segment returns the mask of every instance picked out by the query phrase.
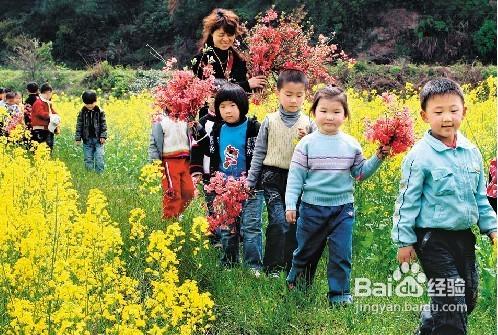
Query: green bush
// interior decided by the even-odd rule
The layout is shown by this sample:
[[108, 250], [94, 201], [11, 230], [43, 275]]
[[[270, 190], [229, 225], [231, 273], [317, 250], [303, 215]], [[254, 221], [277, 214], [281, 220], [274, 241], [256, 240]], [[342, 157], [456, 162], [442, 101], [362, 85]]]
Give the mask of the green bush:
[[130, 91], [136, 93], [147, 90], [152, 90], [156, 86], [161, 83], [165, 82], [164, 72], [161, 70], [144, 70], [140, 69], [136, 71], [135, 81], [130, 85]]
[[23, 73], [20, 71], [16, 70], [4, 69], [0, 69], [0, 87], [13, 89], [15, 91], [23, 91], [25, 86], [23, 78]]
[[485, 66], [478, 62], [471, 64], [458, 63], [450, 66], [441, 66], [417, 65], [404, 62], [406, 61], [396, 62], [391, 65], [379, 65], [368, 63], [364, 61], [358, 61], [353, 68], [348, 68], [347, 64], [339, 62], [338, 64], [330, 68], [330, 72], [337, 80], [340, 85], [347, 87], [353, 87], [359, 89], [375, 89], [380, 92], [390, 90], [395, 90], [402, 91], [408, 81], [418, 87], [422, 85], [431, 78], [440, 76], [452, 78], [460, 83], [467, 83], [472, 85], [476, 85], [481, 81], [491, 76], [496, 77], [497, 73], [495, 66]]
[[[53, 71], [46, 73], [35, 80], [40, 86], [42, 83], [49, 82], [55, 91], [62, 91], [74, 95], [79, 95], [83, 89], [81, 83], [86, 72], [81, 70], [71, 70], [60, 66], [56, 66]], [[31, 80], [25, 76], [24, 72], [20, 70], [4, 69], [0, 69], [0, 87], [7, 87], [20, 92], [24, 92], [27, 83]]]
[[126, 69], [121, 66], [114, 67], [106, 61], [95, 64], [92, 68], [89, 69], [87, 74], [82, 81], [82, 85], [87, 89], [100, 89], [102, 92], [111, 94], [116, 97], [121, 97], [129, 92], [131, 83], [135, 80], [135, 74], [133, 70]]

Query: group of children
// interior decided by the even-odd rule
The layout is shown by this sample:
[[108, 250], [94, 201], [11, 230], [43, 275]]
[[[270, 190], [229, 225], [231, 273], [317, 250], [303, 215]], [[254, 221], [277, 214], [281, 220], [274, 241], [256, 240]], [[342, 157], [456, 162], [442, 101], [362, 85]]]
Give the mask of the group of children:
[[[263, 270], [270, 276], [279, 276], [279, 271], [286, 270], [288, 287], [292, 289], [302, 280], [306, 286], [312, 283], [319, 260], [327, 244], [329, 252], [327, 274], [329, 287], [328, 300], [334, 306], [352, 304], [350, 285], [352, 262], [352, 239], [355, 213], [353, 192], [355, 181], [365, 180], [374, 174], [390, 151], [390, 146], [380, 146], [371, 158], [365, 159], [358, 141], [341, 130], [341, 126], [350, 115], [346, 93], [338, 87], [327, 86], [315, 94], [310, 113], [314, 117], [306, 116], [302, 110], [308, 84], [305, 73], [291, 69], [281, 71], [277, 81], [278, 110], [268, 115], [261, 124], [255, 119], [247, 116], [249, 105], [247, 93], [234, 83], [222, 83], [209, 106], [209, 113], [198, 122], [188, 123], [169, 119], [166, 110], [164, 119], [153, 127], [149, 149], [149, 158], [163, 160], [166, 173], [163, 217], [178, 217], [194, 195], [194, 184], [203, 179], [206, 184], [213, 173], [219, 171], [236, 178], [246, 175], [251, 193], [235, 226], [214, 232], [220, 236], [223, 251], [222, 264], [232, 266], [239, 262], [239, 242], [242, 238], [244, 264], [258, 277]], [[392, 239], [398, 245], [398, 262], [410, 262], [417, 255], [428, 278], [459, 278], [465, 281], [466, 297], [444, 298], [433, 297], [431, 312], [425, 315], [420, 330], [421, 334], [466, 333], [466, 316], [473, 308], [477, 294], [477, 276], [474, 246], [476, 239], [470, 229], [476, 223], [482, 232], [494, 240], [496, 236], [496, 216], [486, 197], [486, 185], [482, 159], [478, 149], [458, 131], [466, 112], [463, 93], [459, 85], [452, 80], [440, 78], [429, 81], [421, 90], [421, 118], [431, 127], [407, 155], [403, 163], [399, 197], [396, 201]], [[264, 253], [262, 243], [262, 221], [263, 199], [268, 212], [268, 223]], [[442, 304], [467, 304], [468, 312], [443, 312]], [[211, 214], [213, 195], [206, 193], [206, 201]]]
[[[329, 303], [334, 306], [351, 304], [352, 239], [355, 213], [354, 200], [354, 182], [367, 179], [374, 174], [390, 151], [390, 146], [381, 146], [371, 158], [365, 159], [359, 141], [340, 130], [350, 113], [346, 93], [339, 87], [328, 86], [315, 93], [309, 117], [302, 110], [308, 86], [306, 75], [299, 70], [289, 69], [281, 72], [277, 81], [278, 110], [268, 115], [261, 124], [253, 117], [248, 117], [249, 105], [247, 93], [237, 84], [216, 80], [217, 91], [209, 103], [208, 114], [197, 122], [180, 121], [169, 118], [166, 111], [161, 121], [153, 125], [149, 147], [149, 159], [161, 160], [165, 169], [163, 207], [163, 218], [179, 217], [194, 196], [196, 184], [202, 181], [206, 184], [216, 171], [237, 178], [245, 176], [251, 192], [238, 219], [232, 227], [222, 228], [212, 233], [220, 238], [223, 252], [221, 263], [229, 268], [239, 263], [239, 246], [242, 239], [244, 264], [258, 277], [263, 271], [273, 278], [285, 271], [289, 289], [293, 289], [301, 280], [306, 286], [312, 283], [320, 257], [327, 244], [329, 253], [327, 269]], [[465, 334], [468, 315], [476, 306], [478, 279], [475, 251], [476, 238], [470, 228], [476, 223], [481, 233], [496, 241], [496, 215], [488, 200], [496, 201], [496, 161], [493, 166], [493, 185], [487, 186], [481, 153], [459, 130], [467, 112], [462, 88], [452, 80], [441, 78], [427, 82], [420, 92], [421, 119], [431, 127], [406, 156], [402, 165], [400, 191], [394, 210], [392, 238], [398, 249], [399, 263], [410, 262], [418, 258], [429, 281], [443, 279], [449, 282], [460, 281], [464, 283], [466, 294], [457, 296], [443, 295], [432, 296], [431, 311], [423, 313], [419, 334]], [[51, 103], [52, 88], [47, 84], [28, 83], [28, 98], [22, 105], [20, 93], [0, 88], [0, 107], [6, 108], [8, 114], [23, 113], [26, 127], [31, 130], [32, 140], [46, 144], [52, 149], [60, 120]], [[78, 144], [83, 141], [86, 168], [98, 172], [104, 171], [103, 146], [107, 137], [105, 112], [97, 106], [97, 97], [95, 91], [85, 91], [82, 96], [84, 105], [77, 117], [75, 139]], [[268, 222], [264, 252], [262, 222], [263, 202], [268, 210]], [[209, 212], [213, 214], [213, 194], [205, 193]], [[466, 306], [455, 311], [444, 307], [449, 305]]]
[[7, 88], [0, 88], [0, 106], [6, 109], [7, 113], [7, 117], [2, 118], [1, 122], [2, 135], [9, 135], [4, 128], [9, 121], [10, 118], [17, 114], [22, 113], [22, 118], [24, 125], [31, 133], [31, 140], [40, 143], [46, 143], [52, 150], [54, 142], [54, 133], [58, 133], [59, 129], [60, 118], [57, 113], [53, 108], [51, 100], [52, 92], [52, 87], [48, 84], [43, 84], [40, 88], [36, 82], [29, 82], [26, 87], [28, 95], [23, 104], [21, 93], [13, 91]]
[[[7, 116], [0, 118], [0, 136], [9, 136], [5, 128], [11, 117], [18, 114], [22, 114], [23, 126], [30, 131], [31, 136], [30, 140], [40, 143], [44, 143], [52, 150], [54, 146], [55, 134], [60, 133], [60, 125], [61, 119], [54, 108], [51, 100], [53, 91], [52, 87], [47, 83], [42, 84], [40, 88], [36, 82], [29, 82], [26, 87], [28, 95], [23, 104], [22, 101], [22, 94], [7, 88], [0, 88], [0, 107], [6, 108]], [[105, 115], [104, 111], [97, 106], [97, 96], [95, 91], [89, 90], [83, 93], [82, 100], [84, 105], [78, 114], [75, 135], [75, 140], [77, 144], [83, 143], [84, 162], [87, 169], [99, 173], [104, 172], [104, 153], [103, 146], [107, 137], [107, 128]]]

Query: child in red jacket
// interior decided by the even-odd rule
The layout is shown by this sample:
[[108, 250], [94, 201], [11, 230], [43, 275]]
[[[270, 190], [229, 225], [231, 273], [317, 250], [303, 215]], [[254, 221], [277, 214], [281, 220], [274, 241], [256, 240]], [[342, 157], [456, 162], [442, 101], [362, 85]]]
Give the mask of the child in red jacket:
[[51, 100], [53, 88], [47, 83], [46, 83], [41, 86], [39, 99], [35, 101], [32, 107], [31, 119], [32, 131], [32, 140], [33, 140], [39, 143], [46, 143], [52, 151], [54, 142], [54, 133], [58, 133], [58, 129], [60, 122], [60, 118], [56, 111], [53, 108]]

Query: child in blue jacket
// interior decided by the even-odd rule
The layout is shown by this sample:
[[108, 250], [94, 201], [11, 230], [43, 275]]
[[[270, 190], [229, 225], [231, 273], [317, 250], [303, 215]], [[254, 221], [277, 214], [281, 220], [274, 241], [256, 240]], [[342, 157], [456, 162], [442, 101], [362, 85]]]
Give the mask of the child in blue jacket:
[[[475, 245], [476, 239], [470, 228], [474, 224], [478, 224], [481, 234], [486, 234], [493, 240], [496, 236], [496, 218], [486, 196], [482, 157], [477, 147], [473, 144], [458, 131], [466, 113], [463, 91], [456, 82], [445, 78], [439, 78], [427, 82], [420, 93], [422, 120], [431, 127], [406, 156], [403, 163], [399, 194], [394, 211], [392, 238], [399, 248], [397, 258], [400, 263], [408, 262], [418, 257], [429, 283], [429, 294], [431, 298], [430, 313], [423, 313], [419, 334], [467, 334], [467, 315], [475, 308], [477, 297], [478, 274], [476, 267]], [[433, 292], [434, 284], [438, 285], [437, 294]]]

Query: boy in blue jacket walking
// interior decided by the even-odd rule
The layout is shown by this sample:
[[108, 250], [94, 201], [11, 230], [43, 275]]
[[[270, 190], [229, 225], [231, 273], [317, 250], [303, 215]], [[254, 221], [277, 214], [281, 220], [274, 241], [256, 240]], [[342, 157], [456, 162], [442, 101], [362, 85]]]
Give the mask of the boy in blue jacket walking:
[[[419, 334], [467, 334], [467, 315], [475, 308], [477, 297], [478, 275], [476, 267], [475, 245], [476, 239], [470, 228], [476, 222], [482, 234], [487, 234], [493, 241], [496, 237], [496, 217], [486, 198], [485, 183], [482, 157], [477, 147], [458, 131], [466, 113], [462, 88], [455, 82], [444, 77], [427, 82], [420, 93], [421, 107], [421, 117], [431, 128], [406, 156], [403, 163], [399, 194], [394, 211], [392, 238], [399, 248], [397, 258], [400, 263], [412, 261], [417, 256], [429, 281], [429, 294], [431, 298], [430, 313], [423, 313]], [[436, 282], [438, 286], [437, 293], [432, 292]], [[459, 285], [464, 291], [455, 290]]]

